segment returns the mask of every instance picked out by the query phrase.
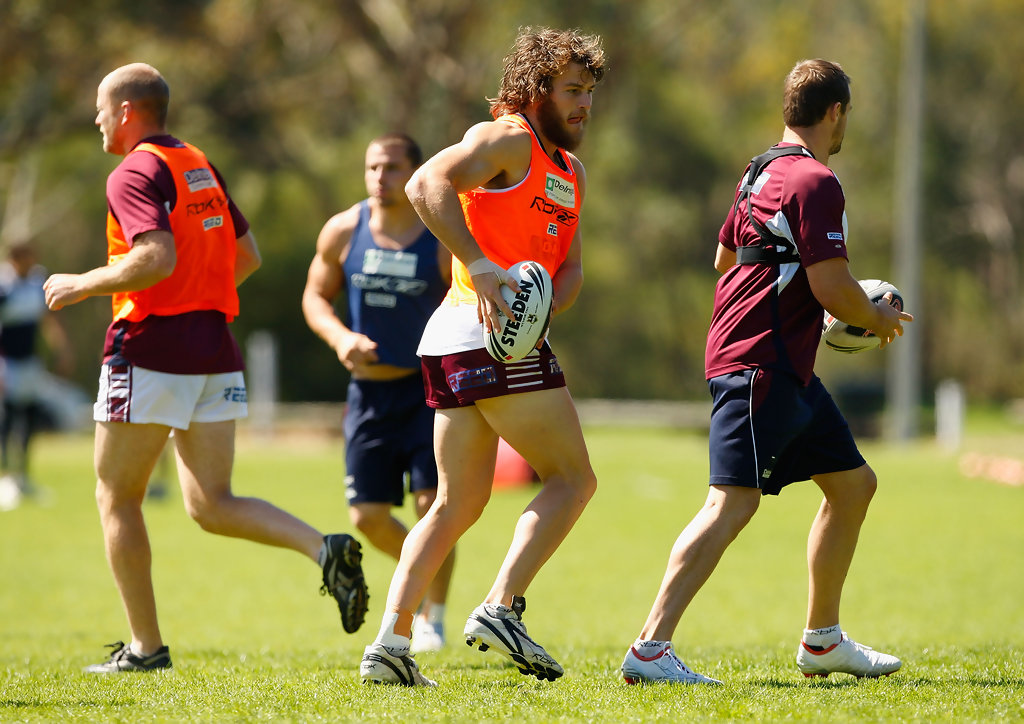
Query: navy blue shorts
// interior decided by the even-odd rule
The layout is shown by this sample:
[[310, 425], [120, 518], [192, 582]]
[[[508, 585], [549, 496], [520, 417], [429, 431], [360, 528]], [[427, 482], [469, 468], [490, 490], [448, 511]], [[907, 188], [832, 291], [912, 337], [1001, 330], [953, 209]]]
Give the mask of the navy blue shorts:
[[846, 421], [820, 380], [815, 375], [805, 388], [796, 377], [786, 373], [764, 369], [752, 369], [721, 375], [708, 381], [713, 400], [709, 440], [710, 462], [710, 485], [734, 485], [757, 488], [764, 494], [776, 495], [788, 484], [809, 479], [814, 475], [855, 469], [865, 464]]
[[346, 496], [349, 504], [369, 502], [402, 505], [407, 479], [409, 492], [437, 488], [438, 478], [433, 449], [433, 429], [434, 411], [426, 405], [422, 375], [416, 374], [393, 381], [352, 380], [348, 387], [347, 407], [344, 420], [346, 471]]

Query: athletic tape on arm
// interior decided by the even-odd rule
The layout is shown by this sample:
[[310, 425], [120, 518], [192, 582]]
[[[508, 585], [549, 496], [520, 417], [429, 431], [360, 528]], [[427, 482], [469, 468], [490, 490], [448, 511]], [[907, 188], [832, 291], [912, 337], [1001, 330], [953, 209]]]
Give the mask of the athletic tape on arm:
[[498, 278], [500, 282], [507, 273], [502, 267], [486, 258], [482, 258], [473, 262], [466, 267], [471, 277], [490, 272], [494, 273]]

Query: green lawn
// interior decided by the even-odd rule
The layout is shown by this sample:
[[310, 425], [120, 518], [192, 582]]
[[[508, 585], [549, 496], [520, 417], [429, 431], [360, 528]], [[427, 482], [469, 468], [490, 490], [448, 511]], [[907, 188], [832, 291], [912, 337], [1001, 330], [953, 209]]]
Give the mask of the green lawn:
[[[482, 520], [464, 537], [460, 549], [448, 614], [449, 648], [438, 654], [418, 656], [420, 667], [441, 686], [432, 691], [360, 686], [357, 663], [378, 624], [394, 562], [367, 548], [364, 563], [372, 591], [366, 626], [354, 636], [342, 633], [333, 600], [318, 596], [319, 570], [297, 554], [203, 534], [183, 513], [179, 494], [146, 503], [163, 631], [176, 667], [166, 674], [99, 677], [82, 674], [81, 668], [104, 658], [103, 644], [129, 636], [104, 556], [93, 496], [90, 437], [44, 437], [35, 450], [36, 477], [49, 494], [0, 516], [0, 720], [7, 721], [370, 721], [687, 721], [705, 719], [906, 721], [1024, 719], [1024, 489], [963, 477], [955, 456], [925, 442], [901, 446], [863, 445], [881, 481], [847, 585], [842, 625], [855, 639], [902, 657], [904, 669], [887, 679], [860, 681], [841, 675], [805, 681], [793, 664], [806, 603], [805, 539], [820, 498], [809, 483], [767, 500], [685, 616], [674, 640], [679, 654], [696, 669], [726, 682], [719, 688], [627, 687], [617, 668], [646, 616], [672, 542], [706, 496], [706, 441], [702, 435], [665, 430], [596, 428], [586, 430], [600, 489], [573, 533], [531, 586], [526, 621], [532, 634], [566, 667], [566, 676], [553, 684], [522, 677], [495, 655], [472, 650], [459, 641], [464, 618], [488, 590], [531, 489], [497, 490]], [[236, 469], [236, 493], [266, 497], [327, 532], [349, 529], [343, 496], [340, 442], [242, 439]], [[1002, 424], [966, 438], [965, 449], [1024, 456], [1024, 428]]]

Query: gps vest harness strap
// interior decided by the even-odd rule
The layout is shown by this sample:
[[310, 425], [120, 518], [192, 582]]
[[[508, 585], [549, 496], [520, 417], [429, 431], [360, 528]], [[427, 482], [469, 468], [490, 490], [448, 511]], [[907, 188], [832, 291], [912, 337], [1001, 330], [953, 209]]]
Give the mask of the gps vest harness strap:
[[736, 249], [736, 263], [741, 265], [760, 264], [781, 264], [799, 261], [799, 255], [793, 243], [783, 237], [773, 234], [762, 224], [755, 220], [752, 211], [751, 195], [754, 184], [765, 168], [773, 161], [784, 156], [805, 155], [805, 149], [801, 146], [790, 146], [782, 147], [774, 146], [764, 153], [752, 159], [736, 202], [736, 209], [739, 210], [741, 204], [746, 203], [747, 214], [752, 226], [760, 238], [760, 244], [743, 246]]

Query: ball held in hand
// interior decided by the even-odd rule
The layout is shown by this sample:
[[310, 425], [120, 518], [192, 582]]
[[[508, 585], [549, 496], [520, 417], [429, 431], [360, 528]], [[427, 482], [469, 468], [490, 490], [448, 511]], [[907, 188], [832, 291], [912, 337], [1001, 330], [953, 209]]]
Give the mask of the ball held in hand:
[[550, 318], [553, 291], [551, 277], [542, 265], [533, 261], [523, 261], [512, 265], [507, 271], [515, 278], [520, 288], [519, 293], [504, 285], [500, 289], [503, 298], [513, 312], [514, 318], [510, 319], [499, 310], [499, 328], [484, 333], [485, 348], [496, 360], [506, 363], [522, 360], [537, 346], [547, 329]]
[[[826, 311], [823, 323], [823, 338], [828, 348], [845, 353], [856, 353], [878, 347], [881, 341], [875, 334], [863, 328], [847, 325]], [[873, 279], [858, 282], [869, 298], [875, 304], [888, 293], [892, 294], [890, 305], [901, 311], [903, 310], [903, 298], [897, 288], [889, 282]]]

